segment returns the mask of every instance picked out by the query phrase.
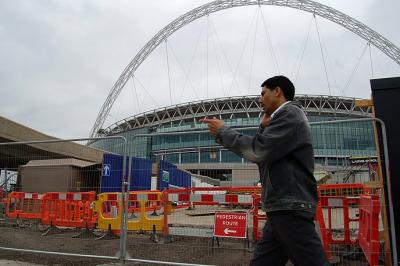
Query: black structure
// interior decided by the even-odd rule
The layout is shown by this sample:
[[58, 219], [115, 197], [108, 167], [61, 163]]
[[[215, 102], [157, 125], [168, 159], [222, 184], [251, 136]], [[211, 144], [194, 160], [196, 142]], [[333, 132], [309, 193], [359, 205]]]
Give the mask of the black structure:
[[[389, 191], [388, 182], [390, 182], [392, 195], [392, 200], [394, 216], [394, 225], [395, 230], [396, 246], [392, 247], [393, 250], [400, 246], [400, 163], [400, 125], [399, 121], [400, 110], [398, 109], [400, 97], [400, 77], [391, 78], [375, 79], [371, 80], [372, 95], [374, 104], [376, 117], [382, 120], [385, 124], [386, 129], [389, 159], [389, 167], [390, 175], [386, 174], [384, 168], [384, 184], [386, 192], [386, 202], [389, 203], [387, 193]], [[398, 265], [399, 261], [394, 261], [393, 265]]]

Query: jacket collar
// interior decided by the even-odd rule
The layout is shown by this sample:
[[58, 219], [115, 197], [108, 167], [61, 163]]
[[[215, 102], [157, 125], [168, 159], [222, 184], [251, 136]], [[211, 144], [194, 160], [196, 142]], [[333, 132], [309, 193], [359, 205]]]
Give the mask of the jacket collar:
[[270, 118], [273, 119], [273, 118], [279, 110], [280, 110], [286, 105], [290, 103], [291, 103], [291, 101], [287, 101], [285, 102], [281, 105], [271, 114]]

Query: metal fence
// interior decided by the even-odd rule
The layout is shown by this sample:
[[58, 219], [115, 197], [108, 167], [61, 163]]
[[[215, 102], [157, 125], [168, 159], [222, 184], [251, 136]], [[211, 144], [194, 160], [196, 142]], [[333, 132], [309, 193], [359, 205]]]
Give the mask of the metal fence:
[[[0, 246], [3, 258], [15, 258], [17, 254], [40, 254], [57, 255], [66, 254], [71, 258], [66, 261], [80, 261], [81, 257], [100, 259], [120, 259], [118, 254], [122, 247], [124, 238], [106, 241], [101, 244], [94, 240], [103, 237], [103, 232], [96, 232], [96, 216], [90, 205], [96, 199], [101, 183], [101, 175], [103, 159], [103, 152], [87, 147], [85, 142], [102, 139], [113, 145], [122, 147], [123, 152], [121, 156], [126, 158], [126, 140], [123, 136], [90, 139], [86, 138], [80, 139], [32, 141], [0, 143], [2, 177], [8, 190], [5, 194], [6, 198], [2, 204], [4, 212], [2, 221]], [[125, 160], [121, 160], [124, 166], [114, 170], [121, 176], [126, 176]], [[49, 256], [43, 263], [52, 265], [57, 256]], [[15, 176], [13, 184], [10, 184], [9, 175]], [[119, 187], [125, 188], [121, 181]], [[39, 255], [32, 255], [35, 259]], [[74, 260], [73, 257], [80, 257]]]
[[[168, 163], [168, 156], [157, 156], [152, 152], [139, 151], [136, 157], [135, 148], [127, 143], [144, 143], [147, 147], [154, 137], [167, 136], [194, 136], [205, 131], [137, 134], [128, 141], [124, 136], [84, 139], [0, 143], [1, 183], [5, 189], [2, 202], [0, 252], [3, 257], [13, 257], [17, 254], [47, 254], [45, 264], [55, 263], [54, 255], [64, 255], [77, 262], [95, 263], [99, 260], [110, 260], [132, 261], [139, 264], [200, 265], [248, 265], [254, 248], [267, 217], [261, 208], [259, 176], [256, 166], [243, 160], [236, 160], [217, 145], [197, 148], [208, 150], [203, 161], [184, 163]], [[313, 139], [316, 156], [325, 155], [324, 160], [316, 161], [315, 175], [318, 181], [320, 201], [316, 217], [316, 224], [327, 254], [331, 261], [343, 265], [388, 264], [391, 258], [397, 259], [397, 249], [393, 245], [394, 233], [390, 183], [386, 200], [381, 184], [387, 181], [388, 166], [386, 136], [383, 123], [376, 119], [353, 119], [340, 121], [311, 122], [311, 127], [317, 137]], [[357, 127], [372, 127], [374, 120], [378, 122], [382, 146], [369, 145], [361, 136], [357, 138]], [[105, 152], [87, 147], [87, 141], [93, 145], [96, 141], [114, 152]], [[329, 124], [336, 137], [328, 140], [324, 133]], [[185, 155], [175, 148], [180, 160]], [[380, 148], [383, 155], [381, 160], [377, 152]], [[329, 154], [321, 154], [329, 148]], [[231, 158], [226, 163], [222, 158]]]

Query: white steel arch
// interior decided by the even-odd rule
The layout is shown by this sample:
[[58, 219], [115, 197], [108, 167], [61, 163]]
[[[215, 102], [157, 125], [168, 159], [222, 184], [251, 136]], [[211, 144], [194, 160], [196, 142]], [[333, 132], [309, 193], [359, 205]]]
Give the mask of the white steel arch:
[[141, 64], [148, 56], [162, 41], [166, 39], [176, 31], [186, 25], [195, 20], [211, 13], [230, 8], [243, 6], [256, 5], [268, 5], [288, 7], [293, 8], [311, 13], [327, 19], [351, 31], [369, 42], [384, 53], [394, 61], [400, 65], [400, 49], [387, 39], [364, 24], [341, 12], [328, 6], [309, 0], [216, 0], [196, 8], [182, 15], [170, 23], [161, 30], [141, 49], [127, 66], [111, 89], [105, 101], [102, 106], [91, 131], [90, 137], [95, 137], [103, 125], [110, 111], [112, 106], [127, 82]]

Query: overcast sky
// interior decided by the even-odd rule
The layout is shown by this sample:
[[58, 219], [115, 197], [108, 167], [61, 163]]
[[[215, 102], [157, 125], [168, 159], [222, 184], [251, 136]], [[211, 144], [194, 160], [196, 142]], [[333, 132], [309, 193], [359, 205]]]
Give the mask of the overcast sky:
[[[369, 78], [400, 76], [400, 67], [375, 47], [369, 48], [365, 40], [332, 22], [318, 17], [314, 20], [311, 14], [289, 8], [266, 6], [248, 6], [221, 11], [199, 19], [185, 26], [154, 50], [134, 74], [136, 78], [129, 81], [114, 104], [106, 122], [105, 127], [121, 119], [138, 113], [173, 104], [215, 97], [233, 96], [259, 93], [259, 86], [266, 78], [279, 73], [289, 76], [295, 83], [298, 94], [316, 94], [368, 98], [370, 94]], [[0, 115], [43, 132], [60, 138], [87, 137], [100, 109], [112, 87], [125, 68], [138, 52], [159, 30], [184, 13], [210, 1], [167, 0], [141, 1], [137, 0], [123, 1], [95, 0], [89, 1], [1, 0], [0, 5], [0, 88], [1, 92]], [[324, 1], [320, 2], [339, 10], [370, 27], [400, 47], [399, 24], [400, 0], [344, 0]], [[322, 57], [319, 39], [321, 40], [326, 69]]]

